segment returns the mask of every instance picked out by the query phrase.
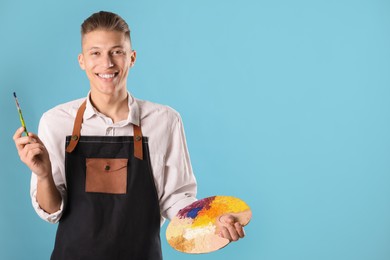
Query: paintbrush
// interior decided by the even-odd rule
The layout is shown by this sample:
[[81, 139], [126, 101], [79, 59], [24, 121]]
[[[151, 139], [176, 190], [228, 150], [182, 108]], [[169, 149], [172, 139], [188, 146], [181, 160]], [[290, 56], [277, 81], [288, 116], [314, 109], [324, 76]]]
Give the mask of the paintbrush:
[[15, 100], [17, 108], [19, 114], [20, 120], [21, 123], [24, 128], [24, 133], [25, 131], [26, 136], [28, 136], [28, 132], [26, 126], [22, 113], [22, 111], [19, 104], [17, 97], [15, 92], [13, 92], [13, 93]]

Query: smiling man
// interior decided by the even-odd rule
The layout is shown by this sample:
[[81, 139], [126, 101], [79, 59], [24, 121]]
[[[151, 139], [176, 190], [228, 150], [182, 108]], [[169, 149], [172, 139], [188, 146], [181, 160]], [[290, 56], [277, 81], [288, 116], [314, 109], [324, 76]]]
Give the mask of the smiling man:
[[[148, 259], [155, 260], [162, 259], [160, 240], [160, 226], [165, 218], [171, 219], [182, 208], [196, 200], [196, 182], [193, 174], [180, 115], [169, 107], [134, 98], [127, 90], [127, 81], [128, 75], [136, 60], [136, 52], [132, 49], [129, 28], [125, 21], [118, 15], [108, 12], [98, 12], [87, 18], [81, 26], [82, 52], [78, 58], [80, 66], [85, 71], [90, 83], [90, 91], [87, 97], [59, 105], [43, 114], [40, 122], [38, 135], [31, 133], [26, 137], [22, 137], [23, 127], [15, 132], [14, 139], [20, 158], [33, 172], [31, 180], [31, 195], [33, 206], [40, 217], [51, 223], [59, 223], [55, 244], [51, 259]], [[236, 240], [244, 236], [243, 229], [234, 219], [227, 217], [226, 226], [220, 230], [222, 236], [230, 240]]]

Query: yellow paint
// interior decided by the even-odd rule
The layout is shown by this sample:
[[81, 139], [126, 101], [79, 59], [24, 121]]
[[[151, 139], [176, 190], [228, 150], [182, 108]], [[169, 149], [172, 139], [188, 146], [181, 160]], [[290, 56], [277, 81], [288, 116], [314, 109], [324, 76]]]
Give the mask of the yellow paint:
[[192, 227], [206, 226], [211, 223], [214, 223], [217, 218], [222, 215], [228, 213], [236, 213], [251, 209], [246, 203], [241, 200], [234, 197], [226, 196], [216, 196], [210, 205], [209, 209], [204, 208], [199, 212], [192, 225]]

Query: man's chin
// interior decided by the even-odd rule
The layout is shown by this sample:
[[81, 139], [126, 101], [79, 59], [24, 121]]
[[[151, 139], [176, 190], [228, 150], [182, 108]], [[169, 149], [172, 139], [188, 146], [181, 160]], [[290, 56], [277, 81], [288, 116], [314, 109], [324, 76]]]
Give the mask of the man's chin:
[[99, 86], [91, 86], [91, 93], [93, 93], [99, 95], [117, 95], [123, 89], [125, 90], [125, 88], [122, 88], [119, 86], [115, 84], [99, 84]]

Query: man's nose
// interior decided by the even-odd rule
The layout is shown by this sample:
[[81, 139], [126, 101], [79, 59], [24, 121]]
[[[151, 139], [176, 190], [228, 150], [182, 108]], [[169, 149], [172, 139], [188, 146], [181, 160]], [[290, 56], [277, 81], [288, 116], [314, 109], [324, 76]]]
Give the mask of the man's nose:
[[111, 56], [112, 55], [107, 54], [106, 56], [105, 54], [104, 63], [103, 65], [107, 68], [110, 68], [114, 66], [113, 60]]

